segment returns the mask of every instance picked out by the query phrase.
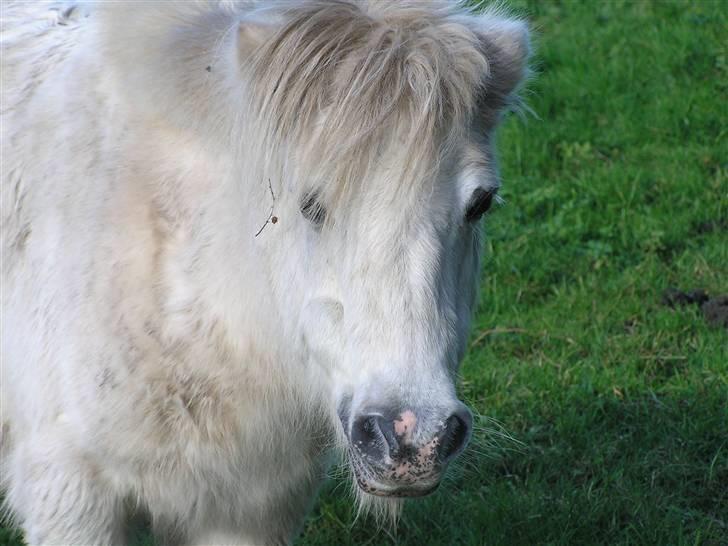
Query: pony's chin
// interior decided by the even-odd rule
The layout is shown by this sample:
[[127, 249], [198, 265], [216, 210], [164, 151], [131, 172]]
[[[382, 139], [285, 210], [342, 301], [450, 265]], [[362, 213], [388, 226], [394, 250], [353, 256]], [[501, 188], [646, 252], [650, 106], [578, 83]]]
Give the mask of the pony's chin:
[[396, 498], [407, 498], [420, 497], [428, 495], [435, 491], [439, 485], [439, 481], [420, 484], [413, 483], [409, 483], [405, 485], [386, 484], [370, 480], [357, 479], [358, 487], [365, 493], [379, 497]]

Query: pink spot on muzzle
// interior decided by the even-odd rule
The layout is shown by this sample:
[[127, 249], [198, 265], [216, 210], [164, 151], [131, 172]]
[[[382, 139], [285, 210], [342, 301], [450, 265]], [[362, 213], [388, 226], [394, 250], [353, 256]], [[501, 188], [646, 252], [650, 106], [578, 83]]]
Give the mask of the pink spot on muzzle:
[[417, 416], [410, 410], [405, 410], [394, 422], [394, 431], [397, 436], [402, 438], [403, 442], [410, 443], [417, 423]]

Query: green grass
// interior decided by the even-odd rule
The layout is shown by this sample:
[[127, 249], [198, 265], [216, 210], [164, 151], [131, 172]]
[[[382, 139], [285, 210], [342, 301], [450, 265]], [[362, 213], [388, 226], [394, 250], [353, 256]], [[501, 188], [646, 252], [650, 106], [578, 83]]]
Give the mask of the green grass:
[[[512, 4], [532, 21], [537, 31], [536, 75], [525, 96], [538, 117], [509, 118], [499, 135], [505, 205], [488, 218], [488, 247], [472, 347], [462, 367], [462, 395], [480, 414], [496, 420], [514, 439], [480, 430], [474, 446], [433, 497], [408, 503], [397, 531], [379, 530], [371, 519], [355, 519], [353, 504], [341, 482], [327, 484], [297, 545], [532, 545], [541, 544], [728, 545], [728, 337], [726, 330], [708, 326], [697, 308], [672, 309], [659, 303], [662, 291], [669, 286], [705, 289], [712, 294], [728, 292], [728, 41], [728, 9], [723, 2], [523, 2]], [[0, 531], [0, 544], [20, 544], [8, 531]]]
[[408, 504], [396, 533], [377, 529], [370, 519], [356, 521], [345, 487], [334, 483], [327, 487], [298, 542], [300, 546], [361, 544], [440, 545], [630, 544], [639, 545], [728, 545], [728, 334], [722, 329], [708, 326], [697, 308], [672, 309], [659, 303], [665, 287], [702, 288], [713, 294], [728, 292], [728, 6], [721, 2], [532, 2], [514, 3], [536, 26], [536, 75], [525, 96], [537, 117], [508, 119], [499, 138], [505, 205], [487, 220], [489, 233], [480, 304], [470, 350], [462, 369], [462, 395], [483, 415], [496, 419], [518, 442], [479, 431], [476, 446], [435, 496]]

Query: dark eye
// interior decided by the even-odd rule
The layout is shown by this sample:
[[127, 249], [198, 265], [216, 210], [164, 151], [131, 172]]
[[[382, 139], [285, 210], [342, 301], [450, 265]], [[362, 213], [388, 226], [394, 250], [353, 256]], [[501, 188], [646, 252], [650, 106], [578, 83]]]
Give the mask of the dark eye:
[[478, 188], [474, 190], [467, 207], [466, 212], [466, 220], [469, 222], [473, 222], [478, 220], [490, 209], [497, 190], [486, 190], [482, 188]]
[[326, 210], [320, 203], [318, 200], [318, 194], [314, 192], [309, 194], [303, 199], [300, 210], [303, 216], [313, 224], [320, 227], [324, 222], [326, 217]]

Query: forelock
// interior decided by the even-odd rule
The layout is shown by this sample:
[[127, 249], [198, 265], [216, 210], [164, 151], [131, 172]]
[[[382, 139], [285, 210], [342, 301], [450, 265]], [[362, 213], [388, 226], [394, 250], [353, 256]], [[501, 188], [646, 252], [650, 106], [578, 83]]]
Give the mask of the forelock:
[[296, 150], [298, 160], [317, 181], [318, 190], [324, 194], [329, 205], [351, 198], [351, 193], [362, 189], [359, 183], [376, 164], [384, 150], [401, 150], [404, 166], [398, 190], [409, 190], [435, 168], [444, 146], [454, 134], [464, 129], [477, 104], [483, 82], [488, 72], [488, 64], [475, 32], [469, 23], [472, 16], [463, 8], [450, 2], [313, 0], [304, 2], [277, 2], [274, 7], [282, 21], [280, 27], [255, 50], [251, 58], [254, 110], [257, 114], [261, 137], [268, 150], [284, 144]]

